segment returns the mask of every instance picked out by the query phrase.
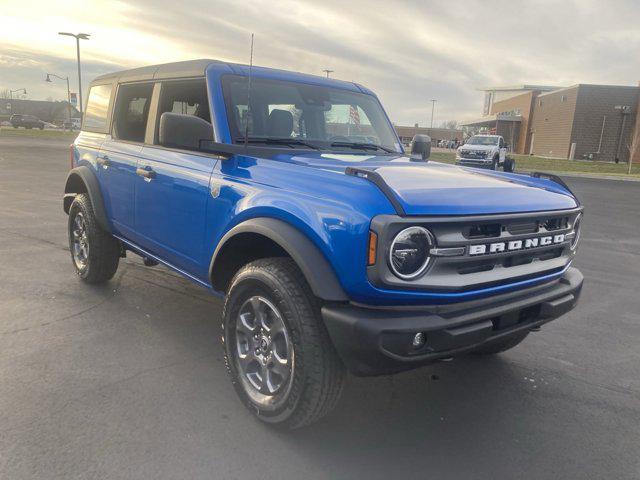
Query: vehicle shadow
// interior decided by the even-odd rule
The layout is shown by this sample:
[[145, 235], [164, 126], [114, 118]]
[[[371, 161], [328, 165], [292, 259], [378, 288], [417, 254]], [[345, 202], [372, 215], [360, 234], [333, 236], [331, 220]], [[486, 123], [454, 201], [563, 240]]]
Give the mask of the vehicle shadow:
[[298, 455], [307, 456], [310, 463], [317, 463], [335, 478], [389, 478], [392, 472], [404, 476], [424, 472], [418, 477], [440, 473], [451, 479], [453, 471], [463, 478], [474, 478], [484, 458], [495, 458], [495, 449], [512, 450], [511, 455], [522, 455], [523, 451], [515, 445], [527, 437], [527, 420], [519, 413], [535, 390], [522, 368], [510, 363], [507, 357], [463, 357], [447, 364], [442, 363], [397, 375], [374, 378], [349, 378], [342, 401], [329, 417], [317, 425], [281, 436]]

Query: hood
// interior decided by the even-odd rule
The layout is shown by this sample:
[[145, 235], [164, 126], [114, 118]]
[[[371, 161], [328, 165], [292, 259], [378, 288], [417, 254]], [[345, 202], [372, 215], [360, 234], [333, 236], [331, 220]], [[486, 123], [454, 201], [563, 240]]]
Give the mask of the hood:
[[510, 213], [570, 209], [579, 205], [571, 193], [561, 186], [550, 180], [534, 178], [527, 175], [504, 173], [457, 166], [430, 161], [426, 162], [411, 161], [406, 155], [397, 157], [350, 154], [310, 154], [306, 155], [289, 156], [288, 161], [345, 174], [346, 167], [351, 167], [373, 171], [380, 175], [407, 215], [464, 215]]

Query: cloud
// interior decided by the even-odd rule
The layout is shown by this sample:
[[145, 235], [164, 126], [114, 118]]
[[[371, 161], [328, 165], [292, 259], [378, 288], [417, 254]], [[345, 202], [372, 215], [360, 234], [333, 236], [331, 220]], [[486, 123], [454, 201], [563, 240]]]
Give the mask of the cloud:
[[524, 3], [505, 0], [433, 1], [401, 0], [393, 2], [354, 0], [297, 1], [289, 0], [260, 0], [241, 2], [226, 0], [159, 0], [42, 2], [27, 0], [17, 8], [9, 8], [10, 28], [0, 33], [2, 43], [13, 41], [13, 47], [0, 55], [0, 87], [25, 87], [41, 98], [51, 95], [52, 84], [39, 84], [46, 69], [72, 77], [75, 85], [74, 49], [71, 40], [56, 36], [58, 28], [93, 33], [90, 41], [83, 43], [83, 72], [86, 79], [104, 72], [141, 65], [204, 57], [247, 63], [250, 32], [256, 33], [255, 64], [321, 74], [324, 68], [335, 70], [334, 76], [366, 85], [378, 93], [393, 120], [400, 124], [429, 123], [432, 97], [438, 100], [435, 121], [478, 117], [483, 98], [477, 87], [494, 84], [538, 83], [564, 86], [577, 83], [637, 84], [640, 38], [635, 21], [640, 13], [640, 5], [632, 0], [603, 3], [592, 0], [567, 1], [535, 0]]

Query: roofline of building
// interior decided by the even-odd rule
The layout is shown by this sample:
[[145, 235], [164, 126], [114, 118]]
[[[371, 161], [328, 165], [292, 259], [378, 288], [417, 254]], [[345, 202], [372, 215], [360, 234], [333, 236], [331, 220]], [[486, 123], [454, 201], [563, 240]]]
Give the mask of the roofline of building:
[[563, 88], [556, 86], [541, 85], [523, 84], [518, 85], [502, 86], [496, 86], [480, 87], [476, 89], [479, 91], [505, 91], [528, 90], [541, 90], [545, 91], [556, 90]]
[[598, 84], [578, 83], [580, 84], [575, 84], [570, 86], [547, 92], [541, 94], [537, 97], [541, 97], [560, 92], [571, 90], [578, 88], [582, 86], [589, 87], [616, 88], [623, 88], [636, 89], [640, 88], [639, 86], [627, 85]]
[[494, 123], [499, 121], [508, 122], [522, 122], [523, 118], [521, 115], [508, 115], [492, 114], [480, 118], [464, 122], [459, 125], [464, 126], [489, 126], [489, 124]]

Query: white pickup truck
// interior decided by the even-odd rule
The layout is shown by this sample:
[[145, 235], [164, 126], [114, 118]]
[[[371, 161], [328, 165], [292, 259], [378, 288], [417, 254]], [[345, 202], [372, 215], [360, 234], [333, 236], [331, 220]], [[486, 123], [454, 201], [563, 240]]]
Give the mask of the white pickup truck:
[[467, 140], [466, 143], [459, 147], [456, 152], [456, 164], [460, 165], [497, 170], [501, 167], [507, 172], [512, 172], [514, 169], [514, 161], [506, 156], [507, 150], [507, 145], [502, 136], [496, 135], [474, 135]]

